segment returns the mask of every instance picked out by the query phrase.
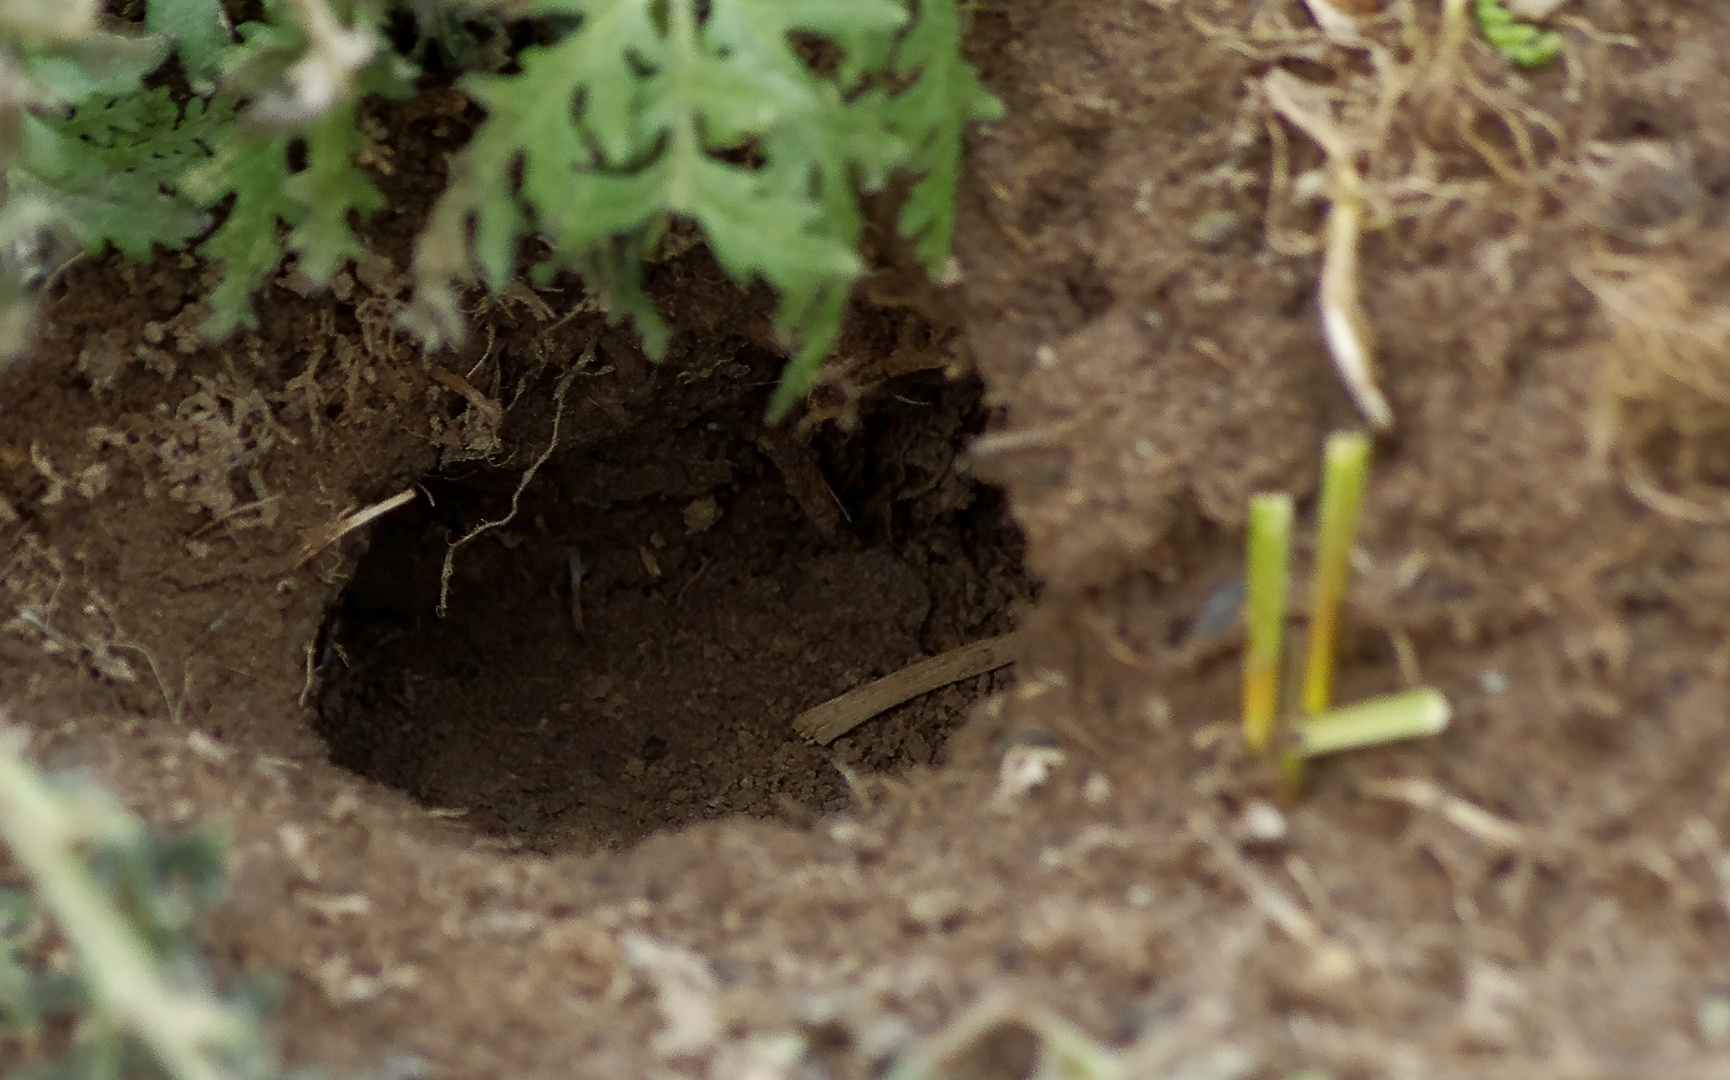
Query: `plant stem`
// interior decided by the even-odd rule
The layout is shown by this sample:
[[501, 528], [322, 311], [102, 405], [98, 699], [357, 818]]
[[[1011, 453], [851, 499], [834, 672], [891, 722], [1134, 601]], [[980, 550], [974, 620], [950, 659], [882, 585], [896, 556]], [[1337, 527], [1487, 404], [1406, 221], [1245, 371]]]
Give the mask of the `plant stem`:
[[1292, 499], [1286, 494], [1259, 494], [1251, 499], [1248, 518], [1245, 613], [1247, 637], [1243, 671], [1242, 723], [1246, 746], [1254, 753], [1264, 752], [1271, 746], [1279, 703], [1280, 670], [1288, 588]]
[[1360, 433], [1336, 433], [1328, 438], [1317, 528], [1317, 539], [1303, 702], [1305, 714], [1316, 717], [1330, 709], [1334, 681], [1339, 613], [1349, 580], [1350, 558], [1364, 497], [1370, 448], [1369, 439]]
[[1450, 719], [1450, 707], [1440, 692], [1430, 686], [1374, 699], [1305, 720], [1297, 726], [1297, 753], [1306, 758], [1374, 746], [1404, 739], [1433, 735], [1445, 729]]

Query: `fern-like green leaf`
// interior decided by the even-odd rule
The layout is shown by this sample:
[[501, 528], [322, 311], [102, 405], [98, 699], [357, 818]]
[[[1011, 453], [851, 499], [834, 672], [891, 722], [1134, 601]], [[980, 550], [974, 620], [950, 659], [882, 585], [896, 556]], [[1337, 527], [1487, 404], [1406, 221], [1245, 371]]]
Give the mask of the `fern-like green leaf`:
[[154, 244], [177, 249], [204, 227], [205, 217], [172, 190], [183, 170], [209, 156], [200, 139], [210, 135], [213, 115], [204, 102], [193, 99], [183, 109], [174, 103], [167, 90], [161, 88], [80, 106], [66, 121], [26, 115], [23, 119], [24, 142], [11, 179], [13, 195], [33, 193], [56, 204], [64, 227], [89, 251], [111, 242], [130, 257], [150, 258]]
[[194, 98], [178, 106], [168, 88], [158, 87], [129, 96], [89, 103], [74, 110], [68, 119], [51, 124], [62, 135], [80, 140], [100, 154], [103, 167], [114, 173], [127, 173], [163, 185], [173, 184], [186, 169], [210, 157], [209, 146], [222, 126], [233, 120], [233, 104], [227, 101], [209, 102]]
[[[359, 255], [362, 249], [349, 221], [350, 212], [364, 214], [383, 207], [383, 197], [353, 159], [357, 139], [351, 105], [336, 109], [305, 131], [305, 168], [291, 175], [289, 156], [292, 139], [287, 133], [265, 138], [250, 137], [231, 127], [216, 156], [185, 176], [182, 189], [199, 205], [210, 209], [232, 198], [221, 225], [196, 248], [202, 256], [222, 263], [222, 279], [207, 299], [212, 313], [200, 330], [212, 340], [222, 340], [239, 327], [256, 326], [251, 298], [282, 260], [285, 247], [299, 256], [299, 267], [310, 281], [324, 285], [344, 262]], [[280, 231], [287, 225], [286, 243]]]
[[298, 268], [313, 284], [326, 285], [345, 261], [361, 256], [363, 247], [350, 226], [349, 213], [364, 215], [383, 208], [386, 201], [366, 173], [352, 164], [362, 138], [356, 126], [352, 103], [335, 109], [306, 132], [306, 169], [284, 182], [284, 195], [304, 208], [304, 218], [289, 232], [288, 247], [299, 255]]
[[[212, 312], [200, 330], [213, 341], [225, 338], [237, 328], [257, 325], [251, 299], [280, 263], [286, 250], [298, 255], [298, 268], [313, 284], [326, 284], [340, 267], [363, 251], [349, 218], [383, 208], [384, 198], [355, 160], [363, 138], [356, 127], [355, 103], [350, 97], [301, 129], [305, 163], [298, 173], [291, 169], [292, 134], [247, 132], [238, 123], [224, 126], [213, 142], [214, 158], [183, 176], [180, 188], [199, 206], [209, 209], [228, 203], [222, 222], [197, 248], [198, 254], [221, 263], [222, 277], [207, 299]], [[219, 72], [225, 84], [255, 89], [267, 87], [302, 53], [306, 39], [284, 0], [264, 0], [263, 18], [237, 27], [239, 42], [200, 56], [209, 69]], [[363, 72], [363, 82], [394, 90], [401, 71], [386, 58]]]
[[223, 61], [223, 53], [234, 43], [227, 17], [220, 0], [148, 0], [145, 22], [148, 29], [169, 39], [175, 44], [182, 69], [193, 88], [203, 94], [214, 89]]
[[953, 207], [959, 177], [962, 133], [969, 122], [995, 120], [1002, 116], [1002, 104], [983, 87], [972, 67], [960, 56], [961, 28], [955, 0], [918, 0], [917, 17], [896, 55], [896, 71], [915, 80], [890, 105], [893, 128], [915, 148], [911, 168], [922, 176], [910, 194], [899, 221], [901, 233], [915, 242], [917, 254], [929, 273], [938, 275], [949, 253], [953, 223]]
[[213, 208], [232, 197], [221, 225], [196, 248], [201, 256], [221, 262], [222, 278], [206, 299], [212, 312], [200, 328], [208, 339], [223, 340], [238, 327], [256, 327], [251, 298], [278, 264], [283, 256], [278, 223], [298, 224], [303, 216], [303, 205], [289, 197], [283, 186], [290, 140], [287, 135], [255, 140], [235, 130], [211, 160], [185, 176], [182, 189], [201, 207]]
[[827, 350], [839, 321], [832, 315], [860, 265], [854, 249], [860, 228], [855, 185], [875, 186], [907, 157], [907, 148], [888, 127], [883, 94], [820, 76], [794, 45], [798, 37], [827, 39], [839, 51], [838, 71], [863, 70], [867, 53], [885, 54], [905, 16], [892, 0], [712, 0], [704, 11], [692, 0], [544, 0], [534, 12], [578, 17], [575, 29], [551, 46], [525, 51], [516, 75], [471, 77], [463, 84], [488, 117], [452, 166], [452, 181], [416, 254], [419, 329], [435, 344], [461, 337], [454, 289], [478, 275], [496, 290], [511, 279], [522, 238], [536, 229], [551, 247], [553, 265], [586, 270], [612, 298], [626, 297], [652, 350], [666, 335], [636, 280], [639, 269], [616, 256], [621, 241], [634, 248], [671, 213], [696, 222], [722, 266], [741, 283], [760, 276], [780, 294], [779, 325], [788, 338]]
[[960, 23], [954, 0], [919, 0], [911, 26], [905, 0], [541, 0], [530, 12], [575, 23], [560, 41], [523, 52], [516, 74], [470, 76], [462, 85], [488, 116], [452, 164], [452, 180], [417, 248], [415, 327], [432, 346], [460, 340], [464, 332], [456, 290], [477, 278], [496, 290], [510, 282], [525, 237], [538, 235], [552, 252], [538, 276], [575, 268], [638, 325], [651, 352], [659, 353], [668, 333], [641, 286], [639, 260], [670, 215], [695, 222], [726, 272], [742, 283], [761, 278], [777, 289], [777, 328], [796, 352], [771, 411], [780, 413], [805, 392], [838, 332], [849, 286], [861, 267], [856, 250], [863, 224], [858, 198], [903, 168], [919, 176], [900, 223], [928, 267], [939, 269], [949, 248], [962, 130], [972, 120], [996, 115], [997, 105], [959, 55]]

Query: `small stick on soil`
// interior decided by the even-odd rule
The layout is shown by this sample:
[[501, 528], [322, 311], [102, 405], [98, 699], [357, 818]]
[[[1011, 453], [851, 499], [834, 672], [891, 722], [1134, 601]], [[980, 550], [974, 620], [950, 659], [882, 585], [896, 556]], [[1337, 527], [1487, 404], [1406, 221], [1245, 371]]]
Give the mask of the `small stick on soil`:
[[1015, 635], [1011, 633], [968, 644], [911, 665], [881, 679], [865, 684], [800, 714], [794, 719], [794, 726], [800, 734], [820, 745], [826, 745], [876, 716], [911, 699], [944, 686], [1006, 666], [1014, 661]]
[[1494, 849], [1513, 851], [1525, 848], [1524, 833], [1521, 827], [1491, 813], [1461, 797], [1450, 794], [1432, 782], [1421, 778], [1365, 782], [1359, 786], [1360, 793], [1369, 797], [1401, 802], [1421, 811], [1439, 812], [1445, 820]]
[[1346, 980], [1356, 972], [1359, 963], [1350, 948], [1327, 934], [1309, 914], [1250, 863], [1206, 814], [1192, 811], [1187, 821], [1190, 832], [1206, 847], [1220, 867], [1232, 878], [1254, 907], [1291, 939], [1311, 951], [1316, 973], [1330, 982]]
[[316, 554], [349, 533], [363, 527], [379, 517], [411, 501], [416, 495], [415, 489], [409, 488], [377, 504], [355, 512], [316, 532], [305, 541], [297, 566], [303, 565]]

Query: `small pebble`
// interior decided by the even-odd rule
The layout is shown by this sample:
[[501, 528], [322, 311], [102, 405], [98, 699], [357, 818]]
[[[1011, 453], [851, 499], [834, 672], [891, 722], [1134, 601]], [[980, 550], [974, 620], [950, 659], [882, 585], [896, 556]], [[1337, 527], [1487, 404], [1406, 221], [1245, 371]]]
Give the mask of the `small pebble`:
[[1104, 804], [1109, 800], [1112, 792], [1112, 786], [1109, 780], [1103, 773], [1092, 773], [1084, 782], [1082, 792], [1084, 800], [1090, 805], [1097, 806]]
[[1232, 209], [1219, 209], [1202, 214], [1192, 224], [1188, 234], [1191, 241], [1202, 249], [1212, 251], [1221, 249], [1242, 233], [1247, 223], [1243, 215]]
[[694, 535], [708, 530], [719, 521], [721, 514], [720, 506], [712, 495], [693, 501], [685, 506], [683, 512], [684, 523], [688, 533]]
[[1008, 812], [1024, 795], [1046, 783], [1054, 769], [1062, 765], [1068, 756], [1060, 749], [1054, 747], [1021, 745], [1012, 747], [1005, 753], [1000, 765], [997, 785], [992, 797], [993, 808], [999, 812]]
[[1285, 816], [1269, 802], [1259, 799], [1249, 803], [1244, 809], [1238, 821], [1239, 836], [1243, 843], [1257, 845], [1272, 845], [1284, 841], [1288, 834], [1288, 826]]
[[1201, 605], [1187, 633], [1184, 644], [1209, 640], [1224, 635], [1236, 626], [1241, 614], [1246, 593], [1244, 579], [1240, 576], [1234, 576], [1220, 582], [1213, 587]]
[[1701, 1040], [1709, 1047], [1715, 1049], [1730, 1048], [1730, 997], [1715, 995], [1704, 998], [1697, 1010], [1697, 1024]]
[[959, 919], [965, 912], [965, 898], [957, 891], [946, 887], [917, 893], [907, 901], [905, 910], [909, 920], [919, 928], [929, 931], [941, 929]]

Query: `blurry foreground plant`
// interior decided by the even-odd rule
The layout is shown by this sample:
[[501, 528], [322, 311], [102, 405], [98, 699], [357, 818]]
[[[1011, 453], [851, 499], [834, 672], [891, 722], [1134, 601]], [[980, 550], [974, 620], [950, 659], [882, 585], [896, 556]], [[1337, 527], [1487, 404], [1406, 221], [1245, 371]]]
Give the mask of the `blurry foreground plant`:
[[[48, 1029], [70, 1030], [69, 1046], [53, 1065], [7, 1072], [8, 1080], [156, 1076], [179, 1080], [260, 1080], [280, 1075], [261, 1035], [259, 994], [235, 999], [218, 996], [195, 940], [194, 924], [219, 895], [222, 886], [221, 845], [208, 834], [168, 839], [144, 827], [97, 788], [68, 778], [46, 779], [21, 755], [19, 733], [0, 727], [0, 838], [29, 882], [29, 892], [0, 891], [0, 1043], [41, 1047]], [[70, 953], [71, 964], [45, 963], [50, 928]]]
[[1522, 66], [1535, 67], [1548, 63], [1560, 53], [1563, 43], [1561, 35], [1521, 21], [1509, 10], [1505, 0], [1475, 0], [1475, 13], [1481, 31], [1488, 42], [1511, 61]]

